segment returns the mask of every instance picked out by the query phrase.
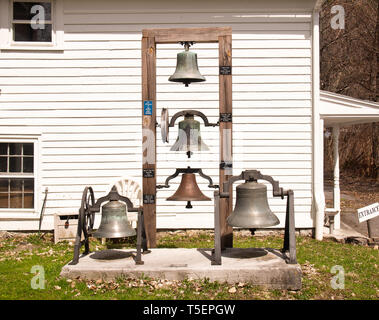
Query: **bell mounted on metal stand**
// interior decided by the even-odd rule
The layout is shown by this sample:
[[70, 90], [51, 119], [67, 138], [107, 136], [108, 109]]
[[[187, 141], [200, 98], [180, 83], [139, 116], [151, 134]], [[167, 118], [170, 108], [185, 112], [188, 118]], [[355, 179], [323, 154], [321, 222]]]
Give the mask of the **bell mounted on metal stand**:
[[198, 69], [197, 54], [189, 51], [189, 47], [194, 44], [191, 42], [180, 42], [185, 47], [185, 51], [177, 54], [177, 60], [176, 69], [173, 75], [169, 77], [169, 81], [175, 82], [179, 82], [183, 83], [187, 88], [190, 83], [195, 82], [202, 82], [207, 80], [201, 75]]
[[[79, 210], [78, 222], [78, 226], [74, 249], [74, 257], [70, 264], [75, 266], [79, 261], [80, 249], [83, 244], [85, 247], [84, 255], [89, 254], [89, 237], [92, 236], [96, 238], [123, 238], [137, 235], [137, 252], [135, 258], [135, 264], [143, 264], [141, 253], [148, 253], [146, 235], [144, 223], [143, 207], [135, 208], [129, 198], [122, 196], [118, 194], [116, 186], [113, 186], [110, 192], [105, 196], [100, 198], [95, 202], [94, 193], [92, 187], [86, 187], [83, 192], [81, 206]], [[137, 228], [137, 232], [132, 227], [127, 217], [128, 212], [138, 212]], [[94, 232], [93, 227], [94, 225], [95, 213], [102, 211], [101, 220], [98, 230]], [[101, 207], [106, 201], [107, 203]]]
[[278, 225], [280, 221], [270, 209], [268, 204], [266, 184], [256, 182], [259, 180], [265, 180], [271, 184], [273, 197], [287, 198], [286, 212], [285, 217], [285, 228], [283, 246], [281, 250], [284, 258], [288, 264], [297, 264], [296, 253], [296, 246], [294, 200], [294, 193], [291, 189], [285, 190], [279, 186], [279, 182], [274, 180], [272, 176], [264, 175], [260, 172], [256, 170], [244, 170], [237, 176], [231, 176], [227, 181], [223, 183], [221, 190], [214, 193], [215, 201], [215, 246], [213, 251], [211, 265], [221, 265], [223, 245], [222, 244], [220, 205], [221, 199], [231, 200], [232, 195], [232, 187], [234, 182], [244, 180], [245, 182], [236, 187], [236, 202], [235, 209], [227, 219], [227, 223], [232, 227], [249, 228], [263, 228]]
[[278, 225], [280, 221], [269, 208], [267, 196], [267, 188], [264, 184], [253, 181], [246, 181], [246, 182], [236, 187], [236, 204], [234, 210], [227, 219], [227, 223], [232, 227], [249, 228], [263, 228]]
[[156, 185], [157, 189], [164, 188], [169, 188], [168, 182], [176, 177], [182, 172], [182, 177], [181, 182], [177, 190], [173, 195], [166, 199], [168, 201], [187, 201], [186, 209], [192, 209], [191, 201], [211, 201], [211, 198], [207, 197], [201, 191], [196, 181], [195, 173], [198, 173], [200, 176], [209, 181], [208, 187], [213, 188], [218, 188], [218, 185], [214, 185], [212, 179], [208, 176], [203, 173], [201, 169], [188, 167], [184, 169], [176, 169], [175, 173], [167, 178], [164, 185]]
[[126, 205], [118, 201], [114, 200], [110, 200], [107, 204], [103, 205], [102, 209], [102, 213], [100, 225], [97, 231], [93, 233], [93, 237], [98, 238], [121, 238], [128, 237], [136, 235], [136, 231], [132, 227], [127, 217], [127, 210]]

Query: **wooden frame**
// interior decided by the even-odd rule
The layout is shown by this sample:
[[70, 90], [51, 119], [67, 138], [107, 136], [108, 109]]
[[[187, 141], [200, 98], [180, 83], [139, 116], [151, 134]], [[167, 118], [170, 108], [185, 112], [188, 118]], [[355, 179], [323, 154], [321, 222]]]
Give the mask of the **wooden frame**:
[[[220, 71], [219, 78], [220, 148], [219, 186], [222, 186], [232, 175], [232, 68], [232, 27], [216, 27], [214, 28], [184, 28], [162, 29], [146, 29], [142, 31], [142, 116], [143, 172], [149, 172], [149, 175], [143, 173], [143, 208], [148, 245], [150, 247], [156, 247], [156, 147], [156, 45], [160, 43], [176, 43], [187, 41], [202, 43], [219, 43], [219, 61]], [[227, 225], [226, 220], [232, 208], [232, 197], [220, 199], [220, 218], [221, 244], [222, 248], [233, 246], [233, 236], [232, 227]]]

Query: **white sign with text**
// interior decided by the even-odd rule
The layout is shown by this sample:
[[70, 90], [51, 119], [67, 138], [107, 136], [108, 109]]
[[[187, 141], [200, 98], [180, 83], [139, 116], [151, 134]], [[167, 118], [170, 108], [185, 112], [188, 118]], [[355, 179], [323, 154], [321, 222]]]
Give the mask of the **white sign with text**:
[[366, 221], [375, 217], [379, 216], [379, 203], [374, 203], [374, 204], [358, 209], [358, 217], [359, 223]]

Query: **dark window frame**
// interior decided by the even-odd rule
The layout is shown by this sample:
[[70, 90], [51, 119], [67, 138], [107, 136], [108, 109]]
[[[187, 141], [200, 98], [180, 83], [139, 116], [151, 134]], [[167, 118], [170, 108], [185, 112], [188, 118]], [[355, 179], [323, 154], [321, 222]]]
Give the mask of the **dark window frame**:
[[[54, 35], [55, 37], [54, 30], [54, 0], [39, 0], [41, 1], [35, 0], [10, 0], [11, 14], [10, 13], [11, 25], [11, 39], [12, 43], [17, 44], [40, 44], [49, 45], [54, 44]], [[16, 25], [30, 26], [30, 20], [22, 20], [14, 19], [14, 2], [28, 2], [41, 3], [46, 2], [50, 3], [50, 10], [51, 8], [50, 16], [50, 20], [45, 20], [45, 25], [50, 27], [50, 41], [44, 41], [22, 40], [16, 40], [16, 33], [15, 29]], [[38, 31], [40, 30], [35, 30]]]
[[[4, 141], [0, 141], [0, 159], [6, 159], [6, 169], [4, 166], [4, 161], [2, 161], [2, 166], [0, 169], [0, 193], [2, 200], [0, 200], [0, 210], [15, 209], [21, 209], [34, 210], [36, 206], [35, 200], [36, 190], [36, 183], [35, 174], [36, 168], [35, 164], [36, 154], [36, 144], [30, 141], [26, 142]], [[11, 171], [10, 164], [12, 159], [20, 159], [20, 163], [19, 170], [15, 171]], [[28, 169], [29, 172], [25, 172], [24, 159], [29, 159], [32, 158], [32, 170]], [[33, 151], [30, 155], [30, 148], [32, 145]], [[29, 147], [29, 153], [24, 151]], [[12, 152], [12, 147], [14, 147], [16, 151]]]

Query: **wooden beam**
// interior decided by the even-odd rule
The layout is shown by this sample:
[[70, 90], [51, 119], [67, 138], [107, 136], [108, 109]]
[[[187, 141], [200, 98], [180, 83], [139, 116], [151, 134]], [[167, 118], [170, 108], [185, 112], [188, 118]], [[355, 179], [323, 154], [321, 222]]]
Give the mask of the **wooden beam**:
[[[219, 67], [226, 70], [224, 75], [220, 69], [219, 81], [219, 114], [232, 115], [232, 42], [231, 35], [219, 36]], [[222, 117], [220, 116], [220, 161], [219, 182], [221, 187], [233, 174], [232, 169], [232, 121], [222, 121]], [[226, 220], [232, 210], [233, 192], [232, 194], [232, 186], [229, 191], [230, 197], [226, 199], [224, 198], [220, 198], [220, 214], [221, 236], [221, 245], [222, 249], [229, 247], [233, 247], [233, 229], [228, 225]], [[230, 73], [227, 71], [230, 66]]]
[[143, 206], [145, 227], [148, 247], [152, 248], [156, 247], [156, 174], [156, 87], [156, 47], [154, 37], [143, 37], [142, 42], [142, 140], [143, 146], [142, 150], [143, 154], [143, 169], [154, 170], [154, 177], [143, 177]]
[[142, 30], [143, 37], [154, 37], [156, 43], [175, 43], [187, 41], [191, 41], [199, 43], [202, 42], [209, 43], [214, 42], [218, 42], [219, 37], [223, 36], [230, 35], [232, 31], [231, 27], [215, 27], [213, 28], [185, 28], [163, 29], [148, 29]]

